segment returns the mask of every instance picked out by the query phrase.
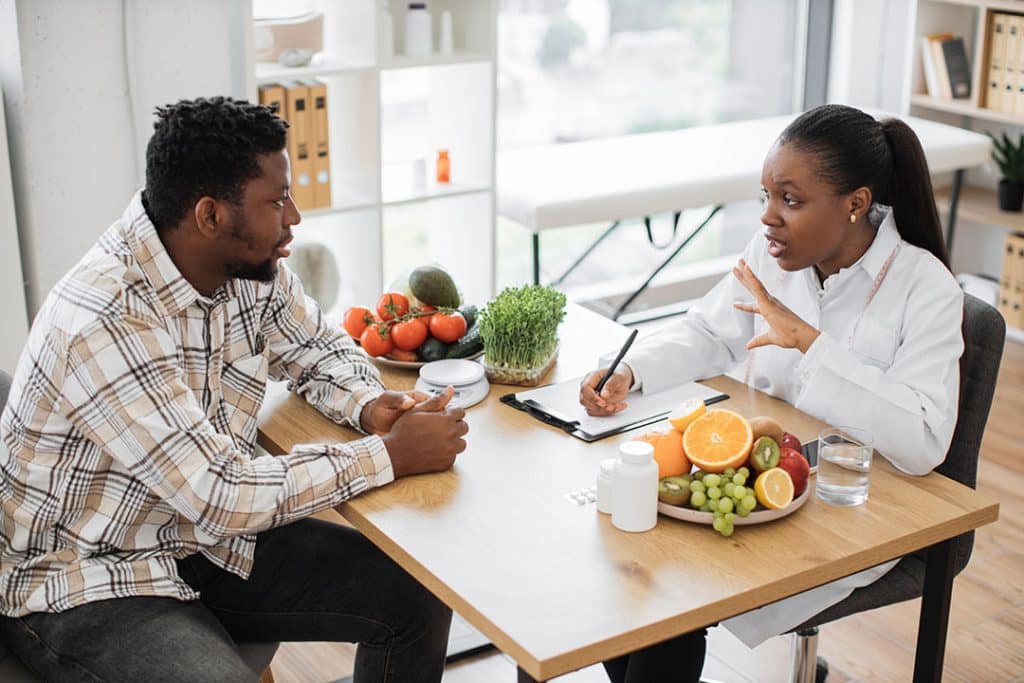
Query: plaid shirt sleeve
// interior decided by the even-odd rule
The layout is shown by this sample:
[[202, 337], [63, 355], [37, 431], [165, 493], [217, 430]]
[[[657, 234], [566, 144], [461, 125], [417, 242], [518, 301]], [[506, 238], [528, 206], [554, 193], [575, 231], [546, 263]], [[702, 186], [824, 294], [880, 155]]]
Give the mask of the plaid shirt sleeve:
[[267, 340], [270, 352], [269, 369], [271, 377], [278, 380], [289, 379], [289, 390], [294, 391], [332, 420], [349, 425], [362, 431], [360, 420], [362, 409], [384, 391], [378, 370], [356, 346], [350, 337], [337, 324], [330, 324], [317, 303], [305, 294], [299, 279], [282, 264], [262, 321], [262, 331]]
[[301, 446], [285, 456], [251, 457], [236, 447], [231, 436], [217, 432], [184, 380], [173, 339], [155, 323], [126, 315], [96, 319], [70, 340], [66, 375], [63, 379], [62, 412], [87, 437], [194, 524], [198, 542], [209, 545], [234, 536], [283, 525], [335, 505], [372, 486], [388, 483], [394, 476], [381, 438], [374, 436], [343, 444]]

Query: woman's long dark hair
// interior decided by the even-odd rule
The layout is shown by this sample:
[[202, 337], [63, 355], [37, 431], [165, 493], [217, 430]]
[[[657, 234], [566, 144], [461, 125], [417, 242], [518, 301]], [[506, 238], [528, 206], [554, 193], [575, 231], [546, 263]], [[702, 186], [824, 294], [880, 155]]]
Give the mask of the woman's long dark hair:
[[921, 144], [913, 130], [899, 119], [891, 118], [880, 121], [860, 110], [845, 105], [823, 105], [800, 115], [780, 135], [779, 144], [791, 143], [817, 157], [819, 174], [841, 194], [850, 193], [860, 187], [869, 187], [874, 201], [894, 207], [895, 221], [900, 234], [905, 241], [930, 251], [949, 268], [949, 259], [935, 202], [927, 164]]

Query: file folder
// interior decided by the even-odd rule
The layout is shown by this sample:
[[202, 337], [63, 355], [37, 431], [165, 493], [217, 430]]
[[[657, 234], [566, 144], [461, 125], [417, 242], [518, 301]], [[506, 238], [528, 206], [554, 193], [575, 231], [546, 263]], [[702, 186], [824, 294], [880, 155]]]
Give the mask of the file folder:
[[630, 393], [626, 400], [628, 407], [619, 413], [606, 417], [588, 416], [578, 399], [581, 376], [563, 382], [525, 391], [506, 394], [499, 399], [507, 405], [524, 412], [544, 423], [556, 427], [581, 440], [591, 442], [658, 422], [689, 398], [701, 398], [707, 406], [728, 399], [728, 395], [696, 382], [687, 383], [653, 394]]

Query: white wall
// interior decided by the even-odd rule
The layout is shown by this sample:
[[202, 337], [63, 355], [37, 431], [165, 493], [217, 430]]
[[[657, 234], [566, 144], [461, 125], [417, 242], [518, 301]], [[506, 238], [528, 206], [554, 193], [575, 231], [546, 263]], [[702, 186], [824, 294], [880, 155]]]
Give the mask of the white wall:
[[12, 374], [28, 333], [28, 321], [24, 291], [24, 285], [15, 219], [14, 200], [8, 158], [8, 148], [4, 127], [5, 120], [2, 96], [0, 96], [0, 293], [0, 317], [3, 321], [3, 332], [0, 336], [0, 369]]
[[34, 313], [51, 287], [81, 256], [118, 216], [142, 181], [144, 147], [152, 128], [153, 107], [183, 98], [217, 94], [245, 96], [243, 52], [246, 0], [151, 2], [144, 0], [0, 0], [0, 80], [8, 110], [7, 132], [11, 147], [11, 166], [29, 309]]
[[862, 108], [873, 108], [896, 112], [904, 112], [908, 100], [909, 83], [904, 83], [909, 73], [908, 60], [913, 46], [909, 41], [915, 0], [835, 0], [832, 33], [832, 50], [830, 55], [828, 101], [842, 103]]

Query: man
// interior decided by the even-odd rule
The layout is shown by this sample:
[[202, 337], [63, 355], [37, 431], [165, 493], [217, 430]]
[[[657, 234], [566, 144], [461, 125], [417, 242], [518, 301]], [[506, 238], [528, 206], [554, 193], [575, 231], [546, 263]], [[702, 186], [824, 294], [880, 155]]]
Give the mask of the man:
[[[158, 121], [147, 149], [146, 186], [92, 249], [53, 289], [36, 317], [0, 426], [7, 453], [0, 451], [0, 618], [5, 639], [26, 663], [49, 680], [255, 680], [237, 654], [234, 641], [357, 641], [356, 681], [440, 681], [451, 612], [363, 537], [350, 529], [308, 518], [368, 489], [410, 474], [445, 470], [465, 447], [464, 411], [447, 406], [451, 390], [438, 397], [384, 391], [377, 371], [345, 335], [327, 323], [296, 277], [281, 264], [301, 215], [290, 196], [285, 123], [268, 108], [223, 98], [183, 101], [157, 110]], [[255, 456], [256, 419], [268, 377], [282, 381], [331, 419], [356, 427], [369, 436], [347, 443], [301, 445], [284, 457]]]

